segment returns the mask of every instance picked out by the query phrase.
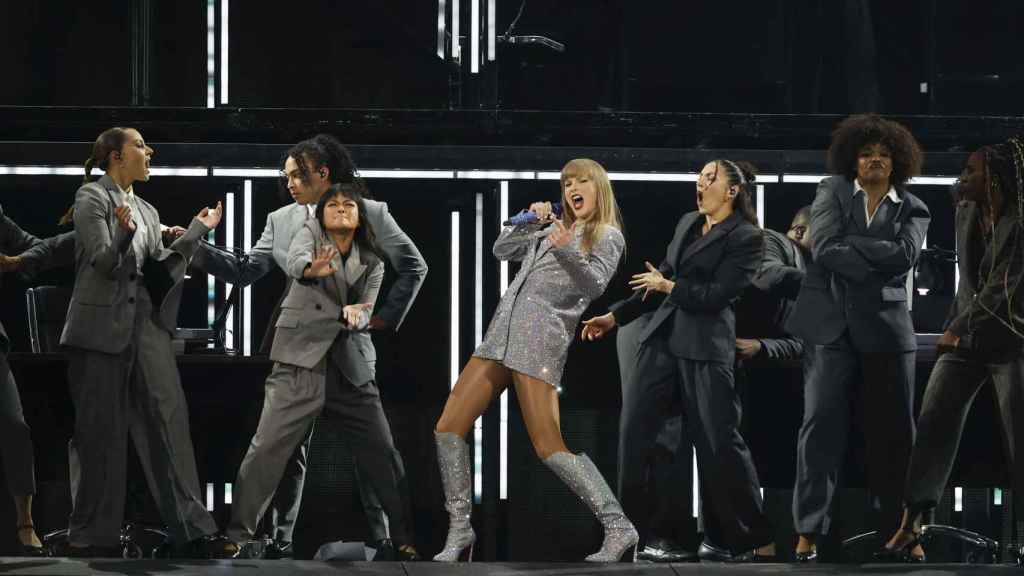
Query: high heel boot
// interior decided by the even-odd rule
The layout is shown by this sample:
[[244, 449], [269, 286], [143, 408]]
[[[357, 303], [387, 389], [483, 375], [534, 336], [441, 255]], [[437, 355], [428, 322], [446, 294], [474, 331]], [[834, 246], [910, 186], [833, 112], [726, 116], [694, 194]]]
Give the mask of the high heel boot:
[[445, 497], [445, 507], [449, 514], [449, 526], [444, 549], [434, 557], [434, 561], [455, 562], [467, 551], [467, 560], [472, 561], [472, 551], [476, 537], [470, 522], [472, 509], [471, 490], [472, 477], [471, 473], [469, 447], [463, 438], [453, 433], [443, 432], [435, 432], [438, 460]]
[[614, 562], [620, 560], [623, 555], [632, 548], [632, 558], [635, 562], [638, 534], [633, 525], [626, 516], [611, 490], [591, 460], [584, 454], [574, 455], [567, 452], [557, 452], [543, 461], [578, 496], [584, 501], [602, 524], [604, 531], [604, 537], [601, 549], [597, 552], [586, 557], [587, 562]]

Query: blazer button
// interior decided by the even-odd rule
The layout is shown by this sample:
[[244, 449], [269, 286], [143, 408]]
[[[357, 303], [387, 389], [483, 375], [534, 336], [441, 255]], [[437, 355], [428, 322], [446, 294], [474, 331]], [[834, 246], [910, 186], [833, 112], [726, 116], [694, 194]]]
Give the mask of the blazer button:
[[133, 273], [129, 275], [129, 280], [132, 281], [136, 281], [137, 277], [137, 275]]
[[315, 305], [316, 310], [322, 310], [322, 305], [318, 304]]
[[135, 302], [135, 298], [133, 297], [129, 297], [127, 300], [128, 304], [129, 302], [130, 304]]

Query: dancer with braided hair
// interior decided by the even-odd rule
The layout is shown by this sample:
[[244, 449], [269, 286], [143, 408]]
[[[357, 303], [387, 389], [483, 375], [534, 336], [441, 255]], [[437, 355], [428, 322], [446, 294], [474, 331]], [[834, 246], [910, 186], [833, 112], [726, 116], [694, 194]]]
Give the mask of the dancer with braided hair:
[[959, 200], [956, 213], [957, 251], [960, 277], [958, 291], [947, 318], [945, 330], [937, 344], [939, 357], [928, 382], [918, 423], [918, 437], [912, 453], [905, 485], [905, 505], [901, 526], [876, 556], [892, 560], [924, 561], [923, 551], [914, 552], [920, 537], [920, 523], [923, 513], [936, 505], [949, 478], [967, 415], [980, 388], [989, 379], [994, 386], [1015, 493], [1024, 493], [1024, 461], [1016, 456], [1016, 448], [1024, 445], [1024, 424], [1014, 421], [1024, 408], [1024, 294], [1017, 295], [1024, 276], [1024, 195], [1024, 142], [1018, 137], [1001, 144], [983, 147], [971, 154], [955, 187]]

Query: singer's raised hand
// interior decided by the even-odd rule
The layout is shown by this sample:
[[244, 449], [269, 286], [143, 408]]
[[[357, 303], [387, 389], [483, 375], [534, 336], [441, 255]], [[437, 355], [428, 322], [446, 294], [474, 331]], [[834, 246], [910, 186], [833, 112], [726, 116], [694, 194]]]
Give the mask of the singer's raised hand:
[[303, 272], [304, 278], [320, 278], [329, 276], [336, 272], [336, 268], [331, 263], [335, 255], [336, 251], [333, 246], [324, 246], [314, 254], [314, 258], [307, 268]]
[[576, 221], [568, 228], [563, 224], [561, 220], [554, 220], [554, 226], [548, 236], [549, 241], [554, 248], [560, 248], [570, 244], [575, 235]]
[[218, 201], [217, 205], [212, 209], [204, 207], [197, 215], [196, 218], [206, 226], [211, 229], [216, 228], [220, 221], [223, 213], [222, 203]]
[[530, 211], [537, 215], [539, 222], [546, 222], [553, 219], [553, 210], [551, 202], [535, 202], [530, 205], [529, 210]]
[[633, 275], [629, 283], [634, 291], [641, 290], [645, 290], [641, 300], [645, 300], [648, 295], [651, 291], [670, 293], [675, 286], [674, 282], [665, 278], [662, 274], [654, 265], [649, 262], [644, 262], [648, 271], [643, 273]]
[[124, 205], [115, 207], [115, 215], [121, 227], [128, 232], [135, 232], [136, 226], [131, 215], [131, 207], [128, 205]]
[[616, 322], [613, 313], [606, 313], [606, 314], [583, 321], [583, 327], [581, 335], [581, 339], [585, 341], [594, 341], [600, 339], [616, 327]]

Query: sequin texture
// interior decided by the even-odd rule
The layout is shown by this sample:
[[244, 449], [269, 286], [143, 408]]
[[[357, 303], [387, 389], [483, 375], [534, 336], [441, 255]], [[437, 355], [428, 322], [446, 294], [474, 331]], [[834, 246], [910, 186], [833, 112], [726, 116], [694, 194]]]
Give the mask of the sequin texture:
[[467, 547], [471, 558], [475, 535], [470, 521], [472, 508], [471, 495], [471, 473], [469, 447], [463, 438], [453, 433], [445, 432], [435, 432], [435, 438], [439, 467], [445, 495], [445, 507], [449, 514], [449, 527], [444, 549], [434, 557], [435, 561], [455, 562]]
[[557, 387], [560, 383], [569, 346], [573, 339], [581, 316], [589, 303], [602, 294], [615, 272], [625, 243], [621, 232], [613, 227], [605, 226], [589, 255], [583, 253], [581, 246], [583, 227], [578, 227], [574, 239], [563, 248], [552, 248], [547, 238], [550, 230], [534, 223], [504, 229], [494, 244], [493, 251], [497, 259], [522, 261], [522, 266], [500, 302], [484, 339], [473, 355], [479, 357], [498, 361], [509, 368], [541, 380]]

